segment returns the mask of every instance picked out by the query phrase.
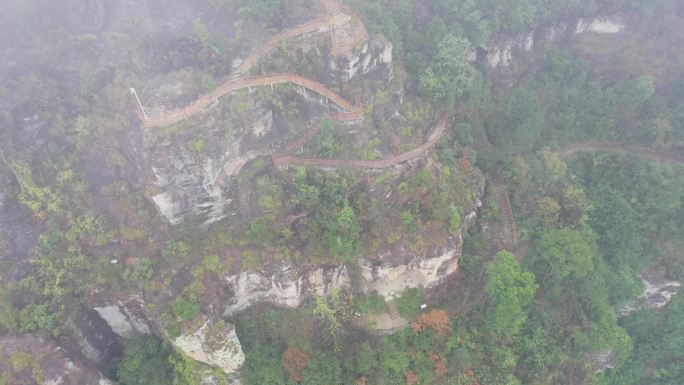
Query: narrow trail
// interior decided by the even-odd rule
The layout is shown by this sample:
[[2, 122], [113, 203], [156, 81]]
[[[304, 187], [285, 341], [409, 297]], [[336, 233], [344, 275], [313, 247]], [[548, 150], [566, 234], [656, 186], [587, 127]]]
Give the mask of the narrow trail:
[[[324, 32], [330, 31], [332, 39], [332, 53], [334, 57], [345, 55], [349, 56], [354, 48], [362, 41], [367, 38], [368, 34], [359, 15], [336, 0], [320, 0], [329, 15], [282, 31], [276, 35], [240, 63], [231, 78], [213, 91], [202, 96], [186, 107], [162, 112], [159, 116], [149, 117], [142, 110], [142, 105], [138, 106], [138, 115], [146, 128], [164, 127], [185, 120], [202, 111], [221, 97], [236, 91], [253, 87], [273, 86], [278, 84], [289, 83], [295, 84], [320, 94], [344, 111], [336, 116], [338, 120], [356, 120], [362, 118], [364, 110], [361, 104], [354, 105], [332, 90], [320, 83], [296, 74], [271, 74], [259, 76], [246, 76], [250, 69], [269, 53], [285, 41], [307, 33]], [[356, 27], [350, 36], [340, 33], [345, 25], [351, 22], [355, 23]]]
[[594, 152], [603, 151], [618, 154], [634, 154], [646, 159], [668, 164], [684, 167], [684, 155], [670, 153], [644, 148], [635, 148], [625, 145], [613, 142], [597, 141], [586, 142], [569, 145], [562, 149], [561, 154], [564, 158], [580, 152]]
[[202, 111], [219, 98], [230, 93], [253, 87], [271, 86], [288, 83], [303, 87], [323, 96], [343, 110], [335, 118], [343, 121], [356, 120], [363, 117], [363, 105], [354, 105], [322, 84], [302, 76], [290, 73], [274, 74], [246, 77], [228, 81], [211, 92], [203, 96], [184, 108], [167, 111], [157, 117], [148, 117], [146, 120], [140, 111], [140, 115], [144, 126], [150, 128], [167, 126], [185, 120]]
[[387, 158], [380, 160], [352, 160], [330, 159], [308, 158], [301, 158], [286, 156], [279, 156], [272, 153], [271, 156], [274, 165], [278, 167], [307, 166], [328, 169], [343, 167], [348, 167], [360, 169], [380, 170], [392, 167], [424, 156], [436, 143], [446, 131], [447, 116], [443, 112], [440, 116], [436, 125], [428, 136], [427, 141], [419, 147], [413, 150]]

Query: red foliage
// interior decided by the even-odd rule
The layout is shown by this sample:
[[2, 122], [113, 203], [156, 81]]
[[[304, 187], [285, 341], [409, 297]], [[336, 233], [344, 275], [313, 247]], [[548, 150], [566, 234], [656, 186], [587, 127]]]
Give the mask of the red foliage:
[[469, 160], [470, 154], [470, 150], [466, 147], [463, 152], [463, 154], [459, 162], [460, 162], [460, 166], [462, 171], [466, 174], [468, 174], [469, 173], [471, 169], [471, 165]]
[[290, 375], [290, 377], [293, 381], [298, 382], [302, 380], [301, 376], [304, 369], [306, 367], [310, 360], [308, 355], [300, 350], [294, 347], [288, 347], [282, 357], [282, 366], [287, 370]]
[[417, 322], [420, 324], [420, 328], [418, 331], [416, 326], [412, 329], [417, 332], [422, 331], [423, 328], [430, 328], [434, 330], [441, 335], [445, 334], [449, 329], [450, 323], [448, 315], [444, 310], [436, 309], [426, 313], [422, 314]]
[[414, 385], [417, 381], [418, 377], [417, 376], [413, 371], [409, 370], [406, 373], [405, 378], [406, 376], [406, 381], [407, 385]]

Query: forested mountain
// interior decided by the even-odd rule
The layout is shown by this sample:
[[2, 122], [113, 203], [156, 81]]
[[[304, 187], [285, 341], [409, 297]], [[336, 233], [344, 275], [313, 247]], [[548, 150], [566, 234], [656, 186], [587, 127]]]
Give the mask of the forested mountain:
[[676, 0], [74, 0], [0, 1], [0, 384], [61, 384], [426, 385], [430, 384], [493, 385], [679, 385], [684, 384], [684, 250], [684, 2]]

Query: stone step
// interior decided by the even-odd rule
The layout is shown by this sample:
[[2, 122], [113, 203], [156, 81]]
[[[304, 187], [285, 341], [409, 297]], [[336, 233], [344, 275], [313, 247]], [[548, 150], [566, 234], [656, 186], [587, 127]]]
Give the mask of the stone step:
[[396, 319], [400, 318], [400, 314], [398, 308], [397, 308], [395, 300], [390, 300], [392, 301], [387, 302], [387, 306], [389, 314], [391, 319]]

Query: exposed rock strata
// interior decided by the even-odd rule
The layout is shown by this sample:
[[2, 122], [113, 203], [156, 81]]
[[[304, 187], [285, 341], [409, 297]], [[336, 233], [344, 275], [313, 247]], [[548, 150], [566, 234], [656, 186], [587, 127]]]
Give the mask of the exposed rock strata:
[[546, 45], [570, 39], [574, 36], [587, 33], [604, 34], [617, 34], [623, 32], [627, 25], [622, 15], [608, 15], [576, 19], [572, 21], [557, 21], [515, 36], [501, 35], [495, 38], [485, 47], [479, 51], [478, 56], [490, 70], [502, 70], [510, 67], [517, 61], [528, 57], [533, 51]]
[[[229, 276], [225, 280], [230, 294], [224, 300], [224, 316], [230, 317], [257, 302], [264, 302], [283, 307], [296, 307], [309, 298], [328, 295], [333, 289], [351, 290], [352, 277], [346, 266], [338, 266], [320, 267], [312, 270], [298, 271], [289, 263], [284, 263], [274, 267], [271, 271], [245, 272]], [[416, 255], [404, 250], [389, 251], [373, 259], [362, 259], [358, 261], [361, 272], [361, 287], [365, 292], [375, 291], [389, 300], [406, 289], [416, 287], [429, 288], [437, 286], [449, 276], [457, 271], [463, 243], [460, 233], [449, 238], [442, 247], [434, 247], [422, 255]], [[474, 217], [467, 214], [468, 219]]]

